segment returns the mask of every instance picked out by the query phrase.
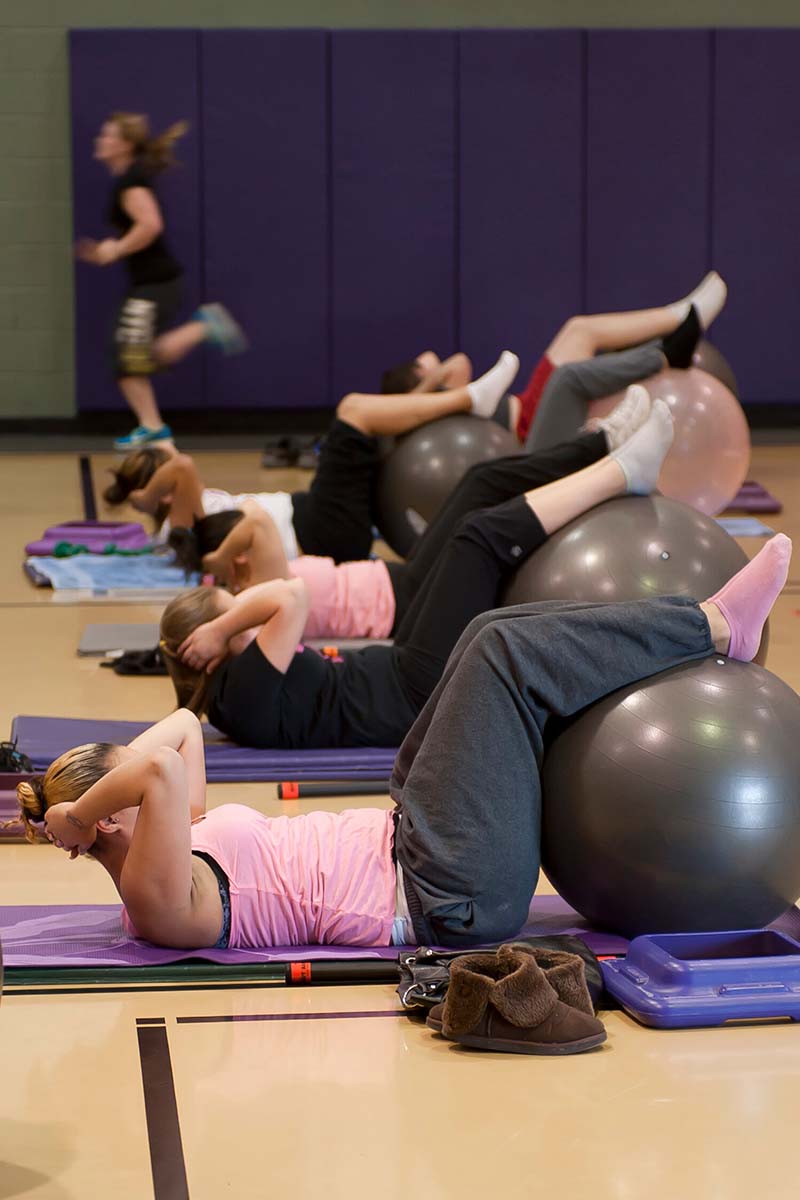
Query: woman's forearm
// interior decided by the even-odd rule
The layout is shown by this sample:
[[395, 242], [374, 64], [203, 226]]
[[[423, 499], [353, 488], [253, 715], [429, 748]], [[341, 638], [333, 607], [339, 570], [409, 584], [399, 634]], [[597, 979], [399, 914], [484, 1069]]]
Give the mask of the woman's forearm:
[[267, 513], [260, 510], [256, 512], [245, 510], [245, 515], [232, 529], [211, 559], [216, 559], [224, 569], [230, 571], [238, 560], [246, 559], [247, 579], [243, 586], [248, 587], [281, 578], [286, 579], [291, 578], [288, 562], [279, 531], [274, 521]]
[[177, 756], [177, 751], [167, 746], [147, 754], [128, 759], [113, 768], [85, 792], [75, 804], [70, 815], [70, 820], [79, 827], [88, 828], [120, 811], [140, 805], [146, 788], [162, 769], [162, 760], [171, 755]]
[[160, 502], [174, 491], [180, 480], [182, 475], [188, 471], [190, 461], [187, 456], [179, 455], [173, 457], [158, 467], [146, 485], [141, 490], [143, 503], [150, 507], [156, 508]]
[[252, 548], [256, 530], [257, 519], [246, 512], [241, 520], [232, 528], [214, 553], [223, 562], [229, 565], [239, 556], [247, 554]]
[[186, 709], [179, 709], [142, 733], [128, 745], [139, 754], [151, 754], [164, 747], [174, 750], [181, 756], [186, 766], [190, 811], [193, 820], [206, 812], [206, 779], [204, 755], [204, 743], [201, 723], [195, 714]]
[[122, 258], [141, 251], [153, 243], [161, 233], [161, 228], [144, 222], [136, 222], [123, 237], [117, 239], [116, 244], [117, 257]]
[[305, 586], [301, 580], [295, 579], [290, 580], [277, 579], [254, 586], [239, 594], [231, 608], [214, 620], [218, 628], [228, 640], [245, 630], [264, 625], [278, 612], [289, 605], [294, 606], [297, 602], [298, 591], [304, 594]]

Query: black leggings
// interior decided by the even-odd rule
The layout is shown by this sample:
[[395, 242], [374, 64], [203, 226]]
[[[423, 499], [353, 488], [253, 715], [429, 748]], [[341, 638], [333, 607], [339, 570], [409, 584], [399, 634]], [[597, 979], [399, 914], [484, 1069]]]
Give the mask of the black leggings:
[[463, 518], [419, 590], [390, 651], [394, 657], [403, 690], [414, 709], [420, 711], [441, 677], [452, 649], [469, 623], [477, 616], [500, 605], [506, 578], [548, 537], [538, 519], [523, 497], [519, 495], [495, 508], [481, 510]]
[[419, 616], [423, 586], [462, 519], [477, 510], [498, 505], [525, 492], [571, 474], [592, 464], [608, 453], [604, 433], [581, 434], [569, 442], [540, 451], [477, 464], [467, 471], [456, 488], [413, 549], [406, 563], [387, 563], [395, 595], [396, 613], [392, 635], [401, 642], [407, 640]]
[[381, 461], [381, 445], [379, 439], [367, 435], [336, 417], [321, 447], [318, 467], [308, 492], [293, 492], [293, 526], [303, 554], [331, 557], [338, 563], [368, 558], [373, 540], [374, 498], [377, 472]]

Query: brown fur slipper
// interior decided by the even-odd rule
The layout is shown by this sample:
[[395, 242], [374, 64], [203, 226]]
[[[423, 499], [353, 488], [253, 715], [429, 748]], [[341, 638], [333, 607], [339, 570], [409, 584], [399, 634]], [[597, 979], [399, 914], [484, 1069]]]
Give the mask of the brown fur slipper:
[[528, 946], [523, 943], [512, 943], [513, 949], [533, 956], [561, 1001], [570, 1006], [590, 1015], [594, 1015], [594, 1006], [587, 986], [584, 962], [578, 955], [563, 951]]
[[[494, 952], [465, 955], [453, 961], [446, 1001], [429, 1012], [427, 1023], [453, 1041], [478, 1048], [515, 1053], [559, 1055], [582, 1052], [600, 1044], [607, 1038], [603, 1024], [584, 1010], [571, 1007], [562, 1001], [529, 948], [507, 945]], [[554, 978], [570, 995], [576, 990], [571, 964], [554, 961], [556, 955], [550, 954], [548, 969], [557, 971]]]

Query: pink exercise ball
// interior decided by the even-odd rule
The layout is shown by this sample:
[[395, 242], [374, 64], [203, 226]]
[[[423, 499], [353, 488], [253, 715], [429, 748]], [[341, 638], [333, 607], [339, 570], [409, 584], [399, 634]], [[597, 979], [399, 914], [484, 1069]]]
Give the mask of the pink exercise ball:
[[[749, 429], [743, 410], [734, 395], [720, 380], [702, 370], [691, 368], [687, 370], [666, 369], [643, 382], [652, 399], [661, 398], [669, 405], [675, 427], [674, 443], [665, 460], [658, 482], [658, 489], [663, 495], [683, 502], [708, 515], [714, 515], [727, 507], [736, 495], [747, 476], [750, 462], [750, 440]], [[605, 416], [622, 398], [620, 394], [590, 403], [589, 417]]]

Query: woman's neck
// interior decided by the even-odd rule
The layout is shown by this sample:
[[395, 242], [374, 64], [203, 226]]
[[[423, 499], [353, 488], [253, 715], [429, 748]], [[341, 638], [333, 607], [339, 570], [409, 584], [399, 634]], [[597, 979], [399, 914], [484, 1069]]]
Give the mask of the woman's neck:
[[120, 882], [129, 847], [129, 842], [126, 837], [119, 833], [108, 836], [99, 834], [91, 851], [92, 855], [104, 867], [111, 877], [118, 891], [120, 890]]
[[123, 174], [128, 170], [135, 160], [135, 156], [131, 154], [128, 154], [107, 160], [107, 168], [113, 176], [118, 176]]

